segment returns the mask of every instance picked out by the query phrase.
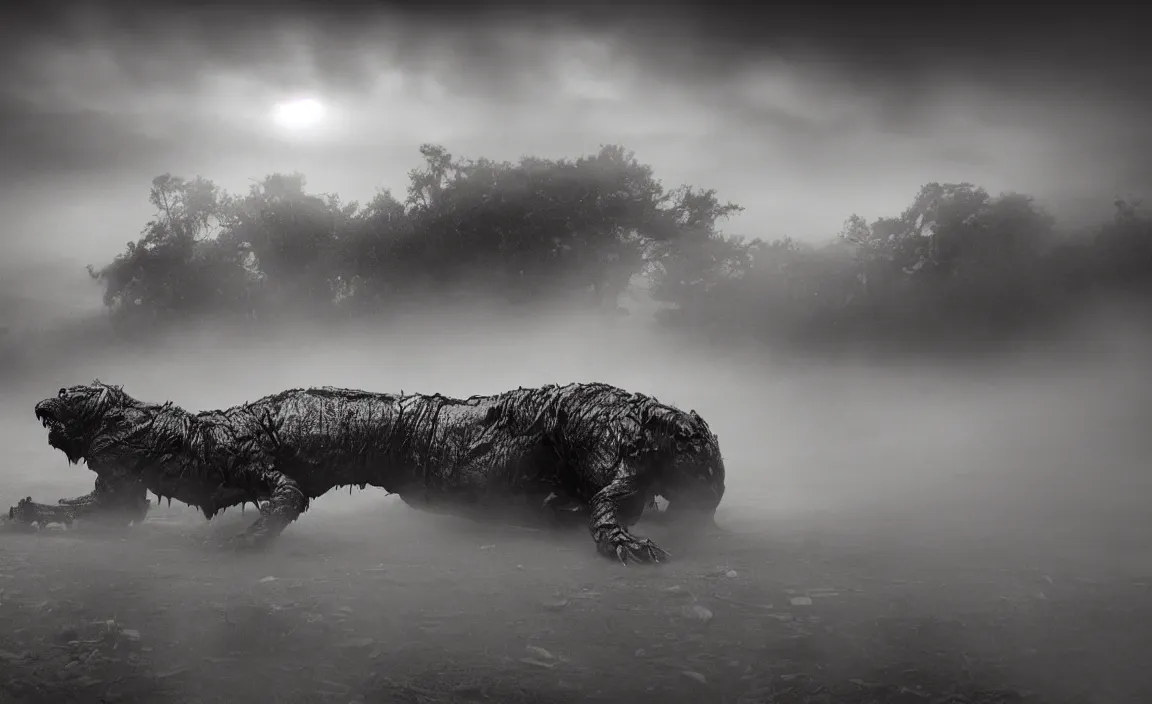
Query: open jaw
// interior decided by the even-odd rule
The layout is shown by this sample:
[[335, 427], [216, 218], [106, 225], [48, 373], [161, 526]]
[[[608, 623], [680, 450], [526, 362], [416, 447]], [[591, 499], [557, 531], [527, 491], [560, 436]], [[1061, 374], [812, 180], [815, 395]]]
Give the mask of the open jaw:
[[38, 407], [35, 412], [36, 417], [48, 431], [48, 441], [51, 446], [65, 453], [70, 463], [77, 463], [84, 458], [75, 451], [74, 443], [69, 438], [65, 431], [65, 424], [49, 409]]
[[36, 418], [40, 421], [45, 428], [59, 427], [62, 426], [62, 422], [49, 410], [44, 408], [38, 407], [35, 411]]
[[35, 411], [36, 418], [40, 421], [44, 428], [48, 429], [50, 440], [56, 435], [63, 436], [64, 430], [64, 423], [54, 414], [52, 410], [38, 407]]

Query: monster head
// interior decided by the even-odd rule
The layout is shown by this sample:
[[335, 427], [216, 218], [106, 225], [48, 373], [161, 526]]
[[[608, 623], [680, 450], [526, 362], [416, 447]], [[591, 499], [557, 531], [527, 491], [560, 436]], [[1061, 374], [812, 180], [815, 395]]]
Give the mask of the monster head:
[[716, 437], [702, 418], [694, 410], [686, 414], [675, 414], [670, 424], [674, 430], [675, 451], [672, 455], [670, 465], [665, 470], [663, 494], [669, 502], [669, 507], [674, 513], [684, 516], [695, 515], [710, 522], [725, 493], [725, 466]]
[[80, 385], [60, 389], [57, 395], [39, 402], [35, 407], [35, 415], [49, 431], [49, 444], [65, 453], [70, 463], [76, 463], [89, 458], [95, 441], [103, 434], [114, 428], [123, 417], [123, 410], [133, 402], [119, 387], [101, 383], [97, 380], [88, 385]]

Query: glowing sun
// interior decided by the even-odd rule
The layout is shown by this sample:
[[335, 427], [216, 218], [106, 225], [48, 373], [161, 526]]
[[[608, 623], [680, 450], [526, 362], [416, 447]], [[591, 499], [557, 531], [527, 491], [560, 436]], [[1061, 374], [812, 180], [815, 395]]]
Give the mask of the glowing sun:
[[290, 130], [302, 130], [317, 125], [324, 119], [326, 112], [324, 105], [316, 99], [310, 98], [302, 98], [279, 103], [273, 108], [272, 119], [277, 125]]

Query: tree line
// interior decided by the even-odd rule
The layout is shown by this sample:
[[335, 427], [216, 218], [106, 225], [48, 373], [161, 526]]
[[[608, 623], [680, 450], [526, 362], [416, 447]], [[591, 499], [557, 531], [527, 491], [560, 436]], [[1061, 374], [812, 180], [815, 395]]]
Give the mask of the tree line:
[[886, 339], [940, 340], [960, 336], [1001, 336], [1067, 314], [1085, 302], [1113, 295], [1146, 299], [1152, 292], [1152, 218], [1134, 202], [1116, 201], [1113, 218], [1086, 232], [1067, 233], [1029, 196], [1017, 193], [994, 195], [973, 184], [925, 184], [903, 212], [871, 221], [851, 214], [840, 233], [817, 245], [788, 238], [743, 238], [724, 233], [721, 225], [742, 207], [721, 200], [715, 191], [686, 185], [668, 189], [630, 152], [616, 145], [576, 159], [523, 158], [515, 162], [462, 159], [435, 145], [423, 145], [423, 165], [411, 171], [403, 200], [385, 190], [363, 204], [309, 191], [303, 175], [273, 174], [241, 194], [229, 194], [207, 179], [162, 175], [153, 180], [148, 196], [157, 214], [111, 263], [88, 271], [104, 288], [104, 304], [122, 331], [220, 314], [265, 318], [281, 315], [380, 315], [418, 303], [460, 304], [479, 295], [523, 307], [561, 300], [619, 313], [622, 294], [639, 285], [664, 306], [656, 315], [662, 324], [718, 336], [781, 344], [830, 345]]

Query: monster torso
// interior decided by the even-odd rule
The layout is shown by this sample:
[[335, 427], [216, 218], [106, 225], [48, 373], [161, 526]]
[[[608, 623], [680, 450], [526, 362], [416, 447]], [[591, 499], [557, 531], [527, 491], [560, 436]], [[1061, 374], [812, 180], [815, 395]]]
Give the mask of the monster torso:
[[[286, 476], [306, 498], [316, 498], [339, 486], [376, 486], [400, 495], [405, 502], [422, 510], [475, 516], [496, 515], [506, 520], [523, 509], [533, 521], [543, 514], [550, 495], [578, 511], [609, 483], [624, 461], [636, 469], [643, 503], [660, 491], [660, 470], [679, 449], [673, 438], [693, 436], [715, 441], [700, 418], [605, 384], [572, 384], [510, 391], [502, 394], [458, 399], [437, 395], [395, 395], [326, 387], [286, 391], [227, 409], [192, 414], [170, 404], [138, 404], [125, 412], [116, 432], [103, 435], [89, 464], [101, 474], [126, 471], [138, 477], [149, 491], [200, 507], [209, 517], [225, 507], [265, 500], [275, 486], [266, 481], [270, 471]], [[638, 518], [641, 506], [628, 506], [626, 513]]]

